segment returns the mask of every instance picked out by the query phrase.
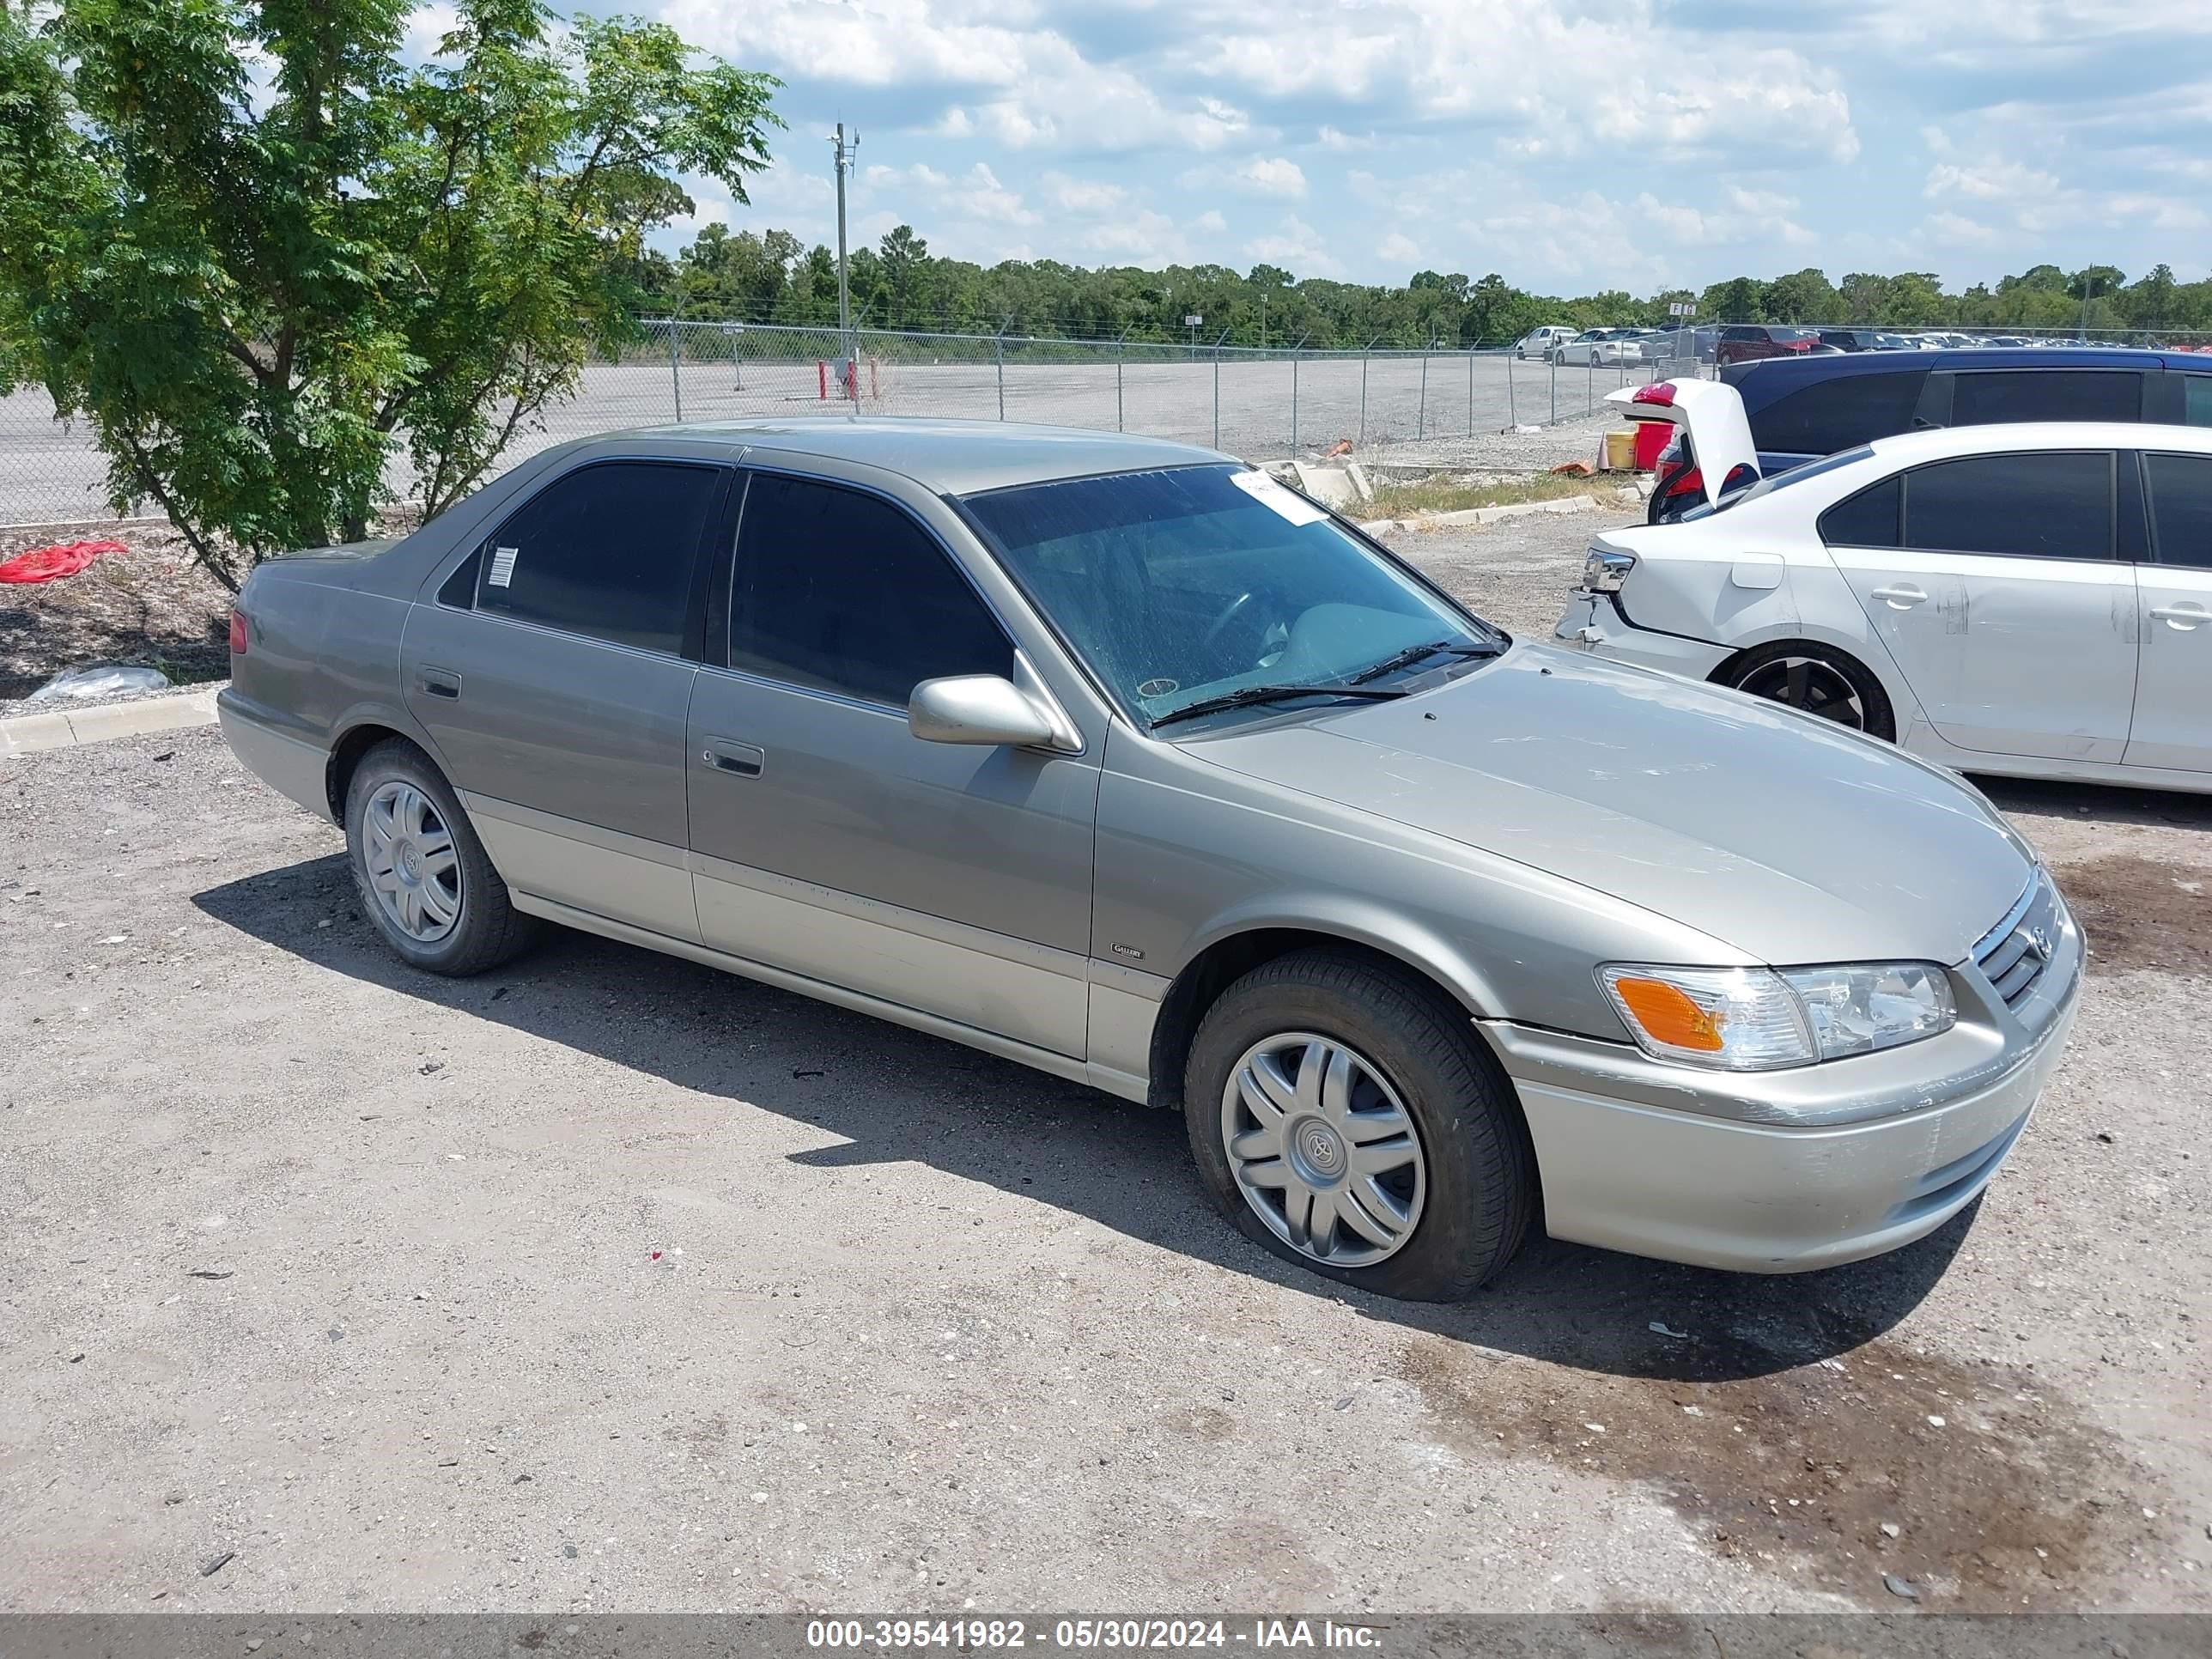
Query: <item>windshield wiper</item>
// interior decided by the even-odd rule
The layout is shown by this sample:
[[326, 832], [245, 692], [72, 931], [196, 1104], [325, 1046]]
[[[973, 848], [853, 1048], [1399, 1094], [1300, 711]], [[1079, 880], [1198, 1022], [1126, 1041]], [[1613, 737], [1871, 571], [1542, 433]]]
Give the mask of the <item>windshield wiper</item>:
[[1153, 727], [1212, 712], [1312, 696], [1347, 697], [1363, 700], [1390, 700], [1408, 695], [1406, 691], [1393, 688], [1365, 687], [1338, 683], [1334, 684], [1290, 684], [1248, 686], [1212, 697], [1203, 698], [1158, 716], [1151, 721]]
[[1414, 644], [1351, 678], [1350, 684], [1358, 685], [1382, 677], [1432, 655], [1446, 654], [1472, 659], [1498, 655], [1504, 647], [1491, 643], [1466, 643], [1448, 640]]

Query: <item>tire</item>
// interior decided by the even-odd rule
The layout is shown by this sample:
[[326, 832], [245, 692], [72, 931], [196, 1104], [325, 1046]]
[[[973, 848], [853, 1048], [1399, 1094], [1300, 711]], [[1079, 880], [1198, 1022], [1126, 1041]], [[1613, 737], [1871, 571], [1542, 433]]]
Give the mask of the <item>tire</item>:
[[[358, 763], [349, 783], [345, 810], [349, 862], [365, 913], [400, 959], [424, 971], [456, 977], [478, 974], [512, 959], [537, 940], [538, 920], [518, 912], [447, 781], [423, 751], [404, 739], [389, 739], [371, 749]], [[423, 805], [416, 826], [406, 824], [406, 808], [418, 799]], [[394, 883], [414, 892], [413, 903], [392, 896]], [[411, 932], [407, 918], [411, 911], [420, 925]], [[388, 872], [380, 883], [373, 862]]]
[[1724, 663], [1710, 676], [1712, 683], [1793, 707], [1893, 744], [1897, 729], [1893, 707], [1879, 680], [1862, 664], [1844, 652], [1802, 641], [1778, 641], [1745, 652]]
[[[1206, 1012], [1193, 1042], [1185, 1073], [1185, 1115], [1200, 1177], [1234, 1226], [1278, 1256], [1337, 1282], [1390, 1297], [1426, 1302], [1463, 1299], [1496, 1275], [1519, 1249], [1537, 1209], [1538, 1183], [1533, 1151], [1509, 1082], [1458, 1006], [1414, 976], [1349, 953], [1323, 950], [1292, 953], [1262, 964], [1231, 985]], [[1346, 1056], [1358, 1113], [1286, 1112], [1275, 1132], [1284, 1154], [1272, 1158], [1253, 1139], [1261, 1130], [1237, 1079], [1249, 1062], [1265, 1071], [1271, 1044], [1297, 1056], [1301, 1078], [1316, 1043]], [[1393, 1107], [1409, 1121], [1416, 1147], [1413, 1180], [1402, 1169], [1370, 1177], [1362, 1169], [1394, 1156], [1401, 1137], [1364, 1127], [1338, 1139], [1339, 1158], [1304, 1158], [1314, 1122], [1387, 1124]], [[1285, 1218], [1316, 1168], [1328, 1180], [1334, 1213], [1322, 1244], [1341, 1265], [1301, 1246]], [[1381, 1216], [1370, 1181], [1389, 1183], [1398, 1238], [1385, 1251], [1364, 1234]], [[1290, 1165], [1298, 1182], [1277, 1192], [1271, 1184]], [[1231, 1152], [1231, 1126], [1240, 1124], [1244, 1154]], [[1361, 1228], [1341, 1218], [1357, 1201]], [[1279, 1066], [1271, 1080], [1279, 1090], [1289, 1081]]]

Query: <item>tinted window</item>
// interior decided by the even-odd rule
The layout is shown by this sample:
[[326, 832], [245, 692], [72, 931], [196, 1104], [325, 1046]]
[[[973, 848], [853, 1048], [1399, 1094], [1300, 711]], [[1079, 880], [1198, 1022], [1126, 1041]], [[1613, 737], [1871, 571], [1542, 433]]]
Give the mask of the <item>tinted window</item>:
[[2021, 370], [1958, 374], [1950, 420], [1954, 426], [2059, 420], [2138, 422], [2142, 416], [2142, 375], [2136, 371]]
[[623, 462], [588, 466], [548, 484], [487, 540], [477, 597], [477, 609], [636, 647], [674, 653], [681, 649], [696, 555], [724, 478], [719, 468]]
[[1899, 478], [1893, 477], [1864, 489], [1829, 508], [1819, 520], [1819, 533], [1826, 545], [1891, 549], [1899, 546], [1902, 490]]
[[2212, 374], [2191, 374], [2182, 375], [2184, 392], [2184, 422], [2194, 426], [2212, 426]]
[[2107, 453], [2044, 452], [1970, 458], [1925, 466], [1906, 475], [1905, 501], [1905, 545], [1916, 549], [2080, 559], [2106, 559], [2113, 556], [2112, 457]]
[[1909, 429], [1926, 371], [1909, 370], [1896, 373], [1829, 376], [1798, 388], [1751, 416], [1754, 445], [1759, 451], [1825, 454]]
[[2152, 453], [2144, 458], [2149, 488], [2157, 560], [2161, 563], [2212, 569], [2212, 456]]
[[943, 676], [1012, 673], [1012, 647], [984, 605], [939, 546], [904, 512], [872, 495], [763, 472], [753, 477], [744, 503], [731, 601], [729, 665], [781, 681], [903, 707], [918, 682]]

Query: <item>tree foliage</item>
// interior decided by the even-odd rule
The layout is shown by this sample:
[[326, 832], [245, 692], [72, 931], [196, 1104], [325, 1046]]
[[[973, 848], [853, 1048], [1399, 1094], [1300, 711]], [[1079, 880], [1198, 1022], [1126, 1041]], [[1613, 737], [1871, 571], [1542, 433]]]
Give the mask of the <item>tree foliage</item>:
[[158, 502], [224, 581], [265, 552], [362, 534], [395, 459], [425, 511], [437, 512], [481, 478], [508, 442], [569, 390], [592, 346], [618, 344], [669, 263], [644, 247], [645, 234], [692, 208], [678, 177], [711, 176], [743, 202], [744, 176], [765, 165], [773, 79], [695, 56], [667, 27], [622, 17], [557, 21], [538, 0], [464, 0], [433, 62], [410, 67], [399, 55], [411, 0], [70, 0], [38, 9], [0, 0], [0, 370], [44, 382], [62, 414], [86, 419], [108, 458], [115, 501]]
[[[1692, 302], [1699, 320], [2069, 331], [2081, 325], [2084, 285], [2092, 292], [2090, 326], [2150, 331], [2212, 330], [2212, 280], [2182, 284], [2164, 264], [2130, 286], [2108, 265], [2070, 274], [2048, 264], [1954, 295], [1930, 272], [1848, 273], [1838, 283], [1814, 267], [1765, 280], [1749, 276], [1639, 297], [1619, 289], [1571, 297], [1528, 293], [1493, 271], [1477, 278], [1425, 269], [1398, 287], [1296, 278], [1279, 266], [1261, 264], [1243, 275], [1221, 265], [1086, 269], [1048, 260], [1006, 262], [989, 267], [933, 256], [914, 228], [902, 225], [850, 256], [851, 301], [856, 318], [874, 327], [1073, 337], [1185, 342], [1185, 314], [1204, 316], [1200, 337], [1243, 344], [1299, 343], [1315, 349], [1357, 348], [1373, 340], [1401, 348], [1435, 341], [1449, 347], [1504, 343], [1543, 324], [1665, 325], [1669, 302]], [[836, 320], [835, 257], [823, 246], [807, 249], [790, 233], [709, 227], [639, 297], [646, 307], [697, 319], [825, 325]]]

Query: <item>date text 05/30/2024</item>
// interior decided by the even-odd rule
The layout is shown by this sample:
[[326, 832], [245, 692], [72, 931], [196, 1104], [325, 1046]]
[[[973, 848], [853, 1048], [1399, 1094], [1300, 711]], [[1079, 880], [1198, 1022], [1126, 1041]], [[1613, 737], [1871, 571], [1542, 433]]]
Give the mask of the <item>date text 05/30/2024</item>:
[[1158, 1650], [1212, 1649], [1380, 1650], [1382, 1633], [1378, 1627], [1298, 1618], [1206, 1619], [1073, 1617], [1046, 1620], [970, 1616], [960, 1618], [821, 1619], [808, 1620], [805, 1643], [814, 1649], [869, 1651], [950, 1648], [954, 1650], [1045, 1648], [1061, 1650]]

